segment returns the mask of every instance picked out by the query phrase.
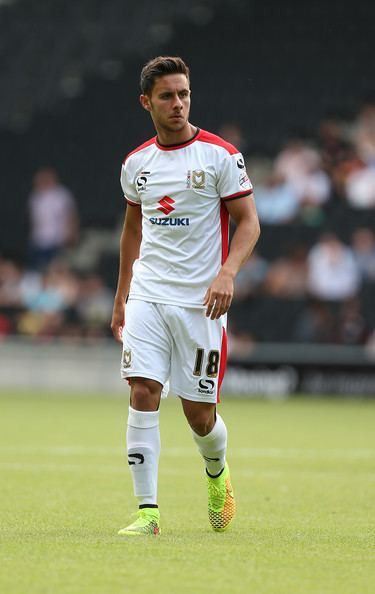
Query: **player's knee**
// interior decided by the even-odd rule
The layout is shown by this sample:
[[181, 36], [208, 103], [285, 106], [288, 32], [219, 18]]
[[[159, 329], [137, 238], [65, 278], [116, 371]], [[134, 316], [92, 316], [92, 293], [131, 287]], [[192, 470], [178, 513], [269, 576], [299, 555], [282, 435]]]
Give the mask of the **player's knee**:
[[214, 417], [214, 413], [210, 411], [200, 411], [187, 419], [190, 425], [194, 432], [201, 436], [205, 436], [212, 430], [215, 423]]
[[159, 407], [162, 386], [157, 382], [150, 380], [138, 380], [136, 381], [132, 380], [131, 385], [131, 398], [130, 396], [131, 405], [134, 409], [142, 411], [150, 411], [157, 410]]

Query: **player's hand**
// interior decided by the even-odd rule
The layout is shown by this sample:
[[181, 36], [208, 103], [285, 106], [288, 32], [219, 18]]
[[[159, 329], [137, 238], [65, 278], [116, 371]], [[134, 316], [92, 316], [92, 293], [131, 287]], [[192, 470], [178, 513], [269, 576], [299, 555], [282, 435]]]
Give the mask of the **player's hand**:
[[221, 270], [208, 289], [204, 298], [204, 305], [207, 306], [206, 316], [213, 320], [217, 319], [228, 311], [232, 301], [234, 289], [233, 279], [231, 275], [226, 272]]
[[116, 301], [115, 299], [113, 310], [111, 325], [112, 332], [116, 341], [122, 343], [122, 332], [124, 325], [124, 305], [123, 301]]

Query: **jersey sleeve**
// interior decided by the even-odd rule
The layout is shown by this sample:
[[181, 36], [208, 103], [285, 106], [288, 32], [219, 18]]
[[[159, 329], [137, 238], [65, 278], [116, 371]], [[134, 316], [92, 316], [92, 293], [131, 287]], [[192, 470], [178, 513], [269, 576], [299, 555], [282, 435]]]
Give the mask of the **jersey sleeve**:
[[223, 201], [228, 201], [250, 195], [253, 191], [253, 187], [247, 174], [244, 159], [241, 153], [229, 154], [229, 151], [225, 156], [220, 168], [217, 187], [219, 195]]
[[129, 162], [125, 161], [122, 166], [120, 180], [122, 189], [127, 203], [133, 206], [141, 205], [141, 201], [137, 193], [135, 183], [134, 177], [131, 172], [131, 168]]

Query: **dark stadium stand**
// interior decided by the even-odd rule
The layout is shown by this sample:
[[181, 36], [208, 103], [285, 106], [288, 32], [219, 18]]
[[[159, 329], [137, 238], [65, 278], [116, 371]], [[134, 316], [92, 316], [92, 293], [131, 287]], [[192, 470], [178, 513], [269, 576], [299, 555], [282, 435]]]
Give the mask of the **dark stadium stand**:
[[[288, 0], [281, 5], [277, 0], [249, 3], [243, 0], [194, 0], [188, 5], [183, 0], [127, 3], [116, 0], [81, 0], [75, 3], [21, 0], [0, 5], [0, 122], [1, 186], [0, 215], [0, 256], [26, 265], [28, 244], [27, 202], [34, 172], [43, 165], [53, 165], [76, 198], [81, 222], [81, 253], [85, 253], [85, 231], [99, 228], [116, 237], [123, 215], [123, 203], [118, 179], [121, 161], [126, 152], [153, 134], [153, 128], [138, 104], [138, 77], [141, 64], [156, 53], [181, 54], [191, 66], [193, 97], [192, 121], [217, 133], [225, 122], [237, 123], [245, 140], [243, 150], [250, 158], [261, 155], [268, 158], [271, 164], [288, 138], [302, 135], [319, 148], [318, 130], [320, 122], [329, 115], [345, 122], [342, 141], [350, 143], [350, 130], [363, 98], [373, 89], [371, 64], [375, 51], [373, 28], [375, 4], [367, 0], [355, 6], [349, 3], [329, 2], [298, 3]], [[329, 198], [319, 209], [319, 221], [308, 222], [300, 215], [282, 225], [262, 223], [262, 234], [256, 251], [269, 265], [282, 256], [287, 258], [296, 245], [311, 249], [325, 231], [334, 231], [345, 244], [350, 244], [354, 229], [361, 227], [375, 230], [375, 208], [352, 208], [343, 195], [333, 188]], [[282, 341], [299, 338], [296, 326], [310, 299], [308, 292], [302, 297], [287, 298], [269, 294], [261, 287], [253, 296], [232, 306], [232, 328], [244, 330], [258, 341]], [[114, 289], [117, 270], [117, 256], [111, 241], [107, 249], [97, 250], [96, 269], [109, 288]], [[364, 282], [358, 294], [367, 331], [357, 340], [364, 342], [374, 329], [374, 282]], [[20, 307], [1, 306], [0, 289], [0, 308], [4, 319], [11, 319], [12, 330], [16, 330]], [[80, 275], [82, 271], [74, 254], [71, 260]]]

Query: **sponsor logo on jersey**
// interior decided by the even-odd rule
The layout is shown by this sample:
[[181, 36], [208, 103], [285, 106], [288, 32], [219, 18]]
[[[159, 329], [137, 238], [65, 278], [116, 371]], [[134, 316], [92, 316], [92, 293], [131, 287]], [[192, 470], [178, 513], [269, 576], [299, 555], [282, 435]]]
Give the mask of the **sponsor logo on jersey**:
[[242, 187], [247, 189], [248, 187], [250, 190], [250, 181], [248, 176], [246, 172], [244, 172], [240, 174], [239, 178], [239, 182]]
[[176, 202], [173, 199], [168, 196], [165, 196], [158, 202], [160, 205], [157, 209], [161, 211], [163, 214], [168, 215], [175, 209], [172, 205]]
[[132, 354], [130, 349], [124, 349], [122, 357], [122, 365], [124, 369], [132, 367], [131, 366], [131, 364]]
[[154, 225], [169, 226], [189, 226], [190, 222], [190, 219], [186, 217], [178, 218], [161, 217], [161, 218], [156, 217], [152, 217], [148, 220]]
[[199, 384], [198, 390], [197, 388], [198, 393], [204, 394], [211, 395], [214, 393], [214, 388], [215, 384], [213, 380], [209, 379], [200, 379], [198, 386]]
[[240, 169], [245, 169], [245, 166], [244, 159], [241, 157], [237, 159], [237, 167]]
[[152, 173], [149, 171], [141, 171], [139, 175], [137, 176], [136, 181], [137, 192], [147, 191], [147, 189], [146, 185], [149, 179], [146, 177]]
[[204, 189], [206, 186], [206, 172], [202, 170], [187, 170], [186, 186], [187, 188], [200, 189]]

